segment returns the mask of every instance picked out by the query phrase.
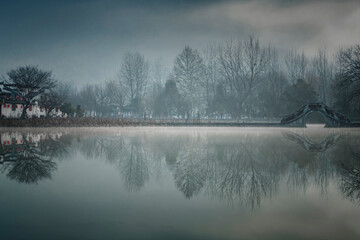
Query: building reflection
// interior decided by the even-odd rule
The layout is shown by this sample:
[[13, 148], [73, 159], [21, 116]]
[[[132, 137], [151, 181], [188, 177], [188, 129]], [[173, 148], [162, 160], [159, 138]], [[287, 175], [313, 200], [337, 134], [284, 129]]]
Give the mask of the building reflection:
[[66, 154], [65, 146], [59, 141], [60, 135], [58, 134], [35, 134], [27, 133], [29, 134], [13, 133], [2, 133], [0, 136], [1, 143], [0, 150], [0, 171], [6, 174], [7, 177], [20, 183], [32, 184], [51, 177], [53, 173], [57, 168], [57, 164], [53, 161], [55, 157]]

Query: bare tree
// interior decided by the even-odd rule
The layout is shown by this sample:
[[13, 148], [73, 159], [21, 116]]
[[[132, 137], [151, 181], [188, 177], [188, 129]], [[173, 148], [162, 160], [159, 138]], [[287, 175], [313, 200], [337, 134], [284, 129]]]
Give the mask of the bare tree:
[[224, 84], [221, 77], [219, 70], [220, 66], [218, 61], [219, 51], [219, 47], [218, 45], [213, 43], [208, 45], [207, 46], [204, 51], [204, 57], [205, 73], [205, 77], [203, 78], [202, 85], [203, 89], [205, 90], [207, 107], [209, 110], [210, 101], [214, 98], [216, 94], [216, 90], [218, 85], [222, 85]]
[[249, 99], [248, 108], [249, 116], [252, 117], [253, 105], [254, 100], [253, 95], [254, 89], [259, 85], [262, 79], [261, 76], [265, 71], [267, 65], [269, 61], [269, 54], [270, 48], [266, 48], [261, 46], [260, 45], [259, 39], [249, 36], [249, 40], [244, 43], [244, 64], [245, 76], [247, 76], [247, 80], [249, 88]]
[[250, 91], [249, 86], [247, 83], [244, 69], [243, 54], [243, 50], [242, 43], [239, 41], [235, 43], [231, 41], [219, 47], [219, 56], [220, 72], [223, 78], [225, 79], [228, 90], [230, 93], [237, 100], [234, 104], [235, 110], [237, 115], [241, 115], [242, 107], [243, 103], [249, 95]]
[[181, 95], [188, 101], [190, 108], [190, 114], [194, 114], [195, 112], [200, 110], [199, 108], [201, 99], [198, 91], [200, 88], [202, 79], [204, 75], [204, 65], [203, 60], [200, 55], [198, 51], [187, 46], [186, 46], [182, 52], [176, 58], [174, 67], [173, 71], [175, 80]]
[[122, 89], [120, 87], [119, 83], [116, 81], [112, 80], [105, 83], [105, 90], [106, 94], [108, 97], [108, 103], [111, 109], [114, 110], [119, 110], [123, 107], [124, 101]]
[[167, 79], [166, 78], [168, 74], [168, 70], [164, 65], [161, 59], [157, 59], [153, 65], [152, 63], [151, 70], [151, 79], [153, 84], [154, 84], [157, 91], [160, 91], [163, 86], [164, 86]]
[[56, 86], [57, 81], [52, 78], [52, 71], [45, 71], [40, 69], [36, 66], [25, 66], [23, 67], [19, 67], [15, 69], [11, 70], [7, 73], [8, 77], [9, 78], [5, 80], [9, 83], [14, 85], [13, 86], [21, 95], [25, 102], [22, 113], [21, 118], [26, 118], [27, 116], [26, 111], [33, 100], [37, 98], [40, 95], [46, 90], [50, 90]]
[[[251, 97], [256, 86], [260, 83], [261, 79], [260, 75], [264, 73], [266, 64], [268, 63], [268, 49], [261, 46], [259, 40], [250, 36], [248, 41], [242, 43], [239, 41], [235, 43], [231, 41], [220, 47], [219, 61], [221, 68], [220, 70], [227, 83], [229, 90], [236, 100], [235, 107], [237, 116], [241, 115], [243, 110], [243, 106], [246, 100]], [[249, 106], [250, 110], [251, 106]]]
[[148, 89], [145, 102], [145, 107], [146, 107], [155, 111], [156, 107], [157, 108], [156, 104], [156, 100], [162, 92], [166, 81], [169, 74], [168, 70], [161, 59], [162, 58], [159, 58], [151, 65], [150, 78], [151, 79], [150, 86]]
[[128, 53], [124, 56], [122, 65], [120, 71], [120, 79], [121, 85], [124, 89], [124, 94], [129, 104], [131, 104], [135, 101], [141, 102], [145, 94], [147, 84], [148, 80], [149, 70], [149, 65], [145, 58], [140, 53], [136, 52], [137, 53]]
[[49, 113], [53, 110], [60, 106], [65, 102], [68, 97], [70, 89], [70, 85], [60, 83], [54, 88], [45, 91], [45, 93], [41, 96], [40, 101], [41, 105], [45, 107], [46, 111], [46, 114], [49, 118]]
[[306, 69], [307, 71], [308, 60], [305, 55], [303, 51], [302, 54], [297, 53], [296, 49], [291, 49], [286, 52], [284, 59], [287, 75], [288, 78], [291, 84], [295, 84], [296, 83], [298, 79], [304, 79], [305, 77]]
[[331, 97], [331, 89], [330, 89], [333, 79], [333, 64], [329, 61], [328, 54], [326, 48], [322, 48], [318, 49], [317, 53], [313, 60], [313, 71], [315, 75], [315, 81], [314, 86], [318, 94], [318, 100], [326, 104], [330, 104], [331, 102], [330, 95]]
[[280, 65], [278, 53], [273, 47], [269, 52], [269, 62], [266, 68], [265, 79], [263, 86], [262, 97], [264, 109], [262, 110], [270, 117], [279, 117], [283, 103], [283, 96], [284, 92], [287, 87], [288, 83]]
[[97, 99], [95, 91], [95, 87], [94, 85], [86, 84], [85, 87], [80, 90], [79, 94], [81, 101], [81, 102], [86, 108], [86, 110], [95, 111], [96, 111], [98, 107], [97, 104]]
[[338, 56], [338, 58], [340, 65], [340, 77], [341, 75], [340, 87], [345, 88], [349, 88], [350, 93], [348, 99], [351, 100], [355, 98], [360, 96], [360, 83], [359, 85], [360, 79], [360, 45], [356, 45], [345, 50], [342, 50]]
[[97, 106], [96, 110], [99, 114], [100, 112], [100, 116], [104, 116], [106, 112], [108, 112], [109, 103], [110, 97], [108, 94], [106, 87], [106, 85], [102, 83], [103, 84], [99, 84], [95, 85], [94, 90], [95, 90], [96, 106]]

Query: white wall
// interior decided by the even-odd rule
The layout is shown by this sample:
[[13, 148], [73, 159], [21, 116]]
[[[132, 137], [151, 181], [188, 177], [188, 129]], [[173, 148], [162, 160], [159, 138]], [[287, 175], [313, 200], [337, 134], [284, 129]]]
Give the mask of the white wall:
[[[9, 103], [6, 103], [1, 105], [1, 116], [7, 118], [20, 118], [23, 110], [23, 105], [21, 104], [15, 104], [15, 109], [12, 108], [13, 104]], [[30, 109], [30, 105], [26, 111], [26, 112], [29, 118], [36, 117], [38, 118], [46, 116], [46, 112], [44, 108], [40, 108], [36, 101], [35, 104], [31, 106], [31, 111]], [[56, 112], [56, 116], [62, 117], [62, 112], [59, 110], [60, 111]]]
[[15, 104], [15, 108], [13, 111], [13, 104], [5, 103], [6, 104], [2, 104], [1, 107], [2, 116], [6, 117], [7, 118], [19, 118], [21, 116], [23, 109], [21, 104]]

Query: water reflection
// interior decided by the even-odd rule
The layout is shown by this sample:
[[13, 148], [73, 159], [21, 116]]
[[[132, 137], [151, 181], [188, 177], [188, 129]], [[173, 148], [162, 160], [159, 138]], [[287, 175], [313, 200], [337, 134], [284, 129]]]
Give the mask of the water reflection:
[[241, 204], [254, 209], [260, 206], [263, 198], [270, 198], [276, 194], [282, 183], [291, 191], [295, 193], [304, 192], [311, 186], [315, 185], [319, 189], [321, 194], [326, 195], [330, 181], [335, 181], [344, 197], [354, 201], [360, 201], [360, 153], [355, 150], [360, 140], [359, 136], [350, 134], [332, 133], [326, 135], [320, 142], [315, 142], [295, 131], [287, 131], [282, 133], [268, 134], [261, 134], [261, 132], [236, 134], [209, 134], [192, 132], [188, 134], [146, 134], [142, 133], [134, 134], [65, 134], [61, 135], [39, 134], [11, 134], [5, 133], [1, 135], [2, 145], [0, 153], [1, 157], [1, 171], [10, 178], [21, 183], [35, 183], [51, 177], [57, 167], [56, 159], [65, 157], [71, 159], [69, 152], [82, 154], [86, 159], [95, 159], [102, 160], [118, 169], [121, 180], [128, 191], [139, 191], [144, 188], [150, 180], [154, 178], [158, 181], [173, 181], [175, 187], [182, 193], [184, 197], [189, 199], [201, 194], [233, 204]]
[[64, 155], [66, 151], [63, 145], [58, 140], [60, 135], [54, 134], [49, 135], [43, 134], [32, 134], [10, 133], [5, 133], [1, 134], [0, 159], [0, 171], [6, 174], [8, 178], [15, 180], [20, 183], [24, 183], [28, 184], [37, 183], [41, 180], [51, 178], [52, 174], [57, 168], [57, 164], [52, 160], [59, 155]]
[[360, 152], [353, 150], [356, 148], [352, 147], [348, 141], [346, 145], [346, 150], [349, 154], [345, 156], [344, 161], [341, 162], [340, 175], [340, 188], [344, 195], [351, 200], [360, 202]]
[[315, 142], [309, 139], [306, 135], [302, 136], [294, 132], [288, 131], [284, 131], [282, 134], [289, 140], [294, 142], [301, 146], [302, 148], [309, 152], [324, 152], [336, 143], [340, 141], [344, 138], [344, 134], [336, 133], [330, 133], [325, 136], [321, 142]]
[[198, 194], [204, 186], [207, 178], [207, 164], [204, 164], [210, 159], [207, 159], [208, 155], [206, 151], [206, 147], [201, 144], [201, 139], [193, 138], [186, 142], [187, 146], [185, 146], [179, 151], [178, 156], [175, 160], [176, 163], [173, 175], [174, 175], [174, 180], [177, 188], [183, 193], [186, 198], [190, 198], [193, 196]]

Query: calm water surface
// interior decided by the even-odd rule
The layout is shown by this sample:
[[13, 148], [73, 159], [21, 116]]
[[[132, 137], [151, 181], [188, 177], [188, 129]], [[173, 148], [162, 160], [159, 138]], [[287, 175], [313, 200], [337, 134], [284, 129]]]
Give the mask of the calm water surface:
[[0, 239], [307, 239], [360, 239], [360, 129], [325, 129], [318, 126], [311, 126], [306, 129], [234, 128], [127, 128], [71, 129], [47, 129], [1, 130], [0, 161]]

